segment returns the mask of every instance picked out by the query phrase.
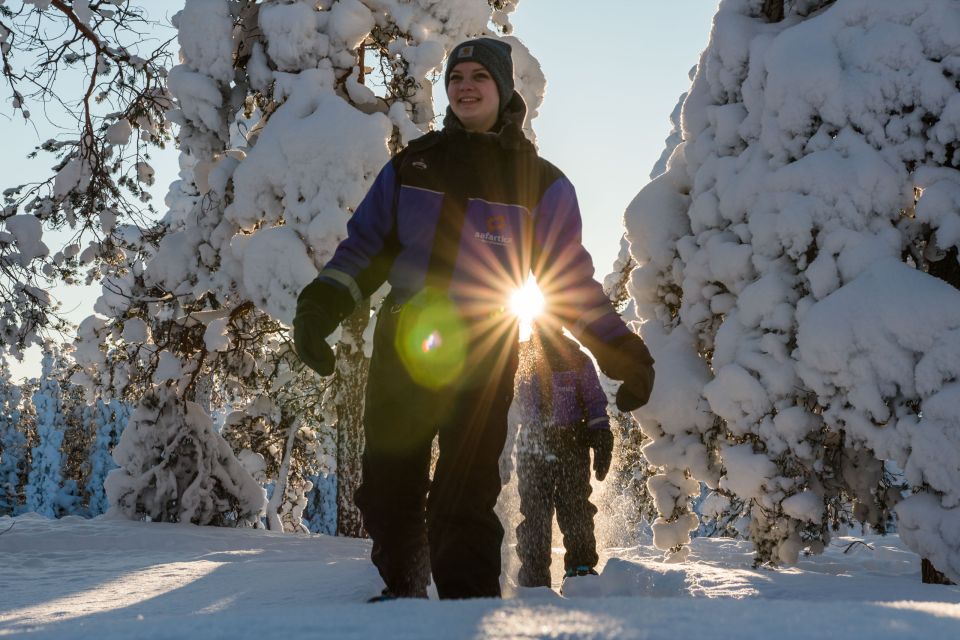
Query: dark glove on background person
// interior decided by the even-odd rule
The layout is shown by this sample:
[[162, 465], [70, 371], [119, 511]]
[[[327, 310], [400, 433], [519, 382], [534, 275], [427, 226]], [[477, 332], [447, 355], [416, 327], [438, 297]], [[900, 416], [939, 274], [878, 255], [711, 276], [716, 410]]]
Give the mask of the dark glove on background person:
[[602, 481], [608, 473], [611, 464], [614, 439], [612, 432], [609, 428], [598, 428], [592, 429], [588, 428], [586, 431], [586, 441], [589, 447], [593, 452], [593, 467], [597, 481]]
[[352, 310], [355, 302], [346, 288], [322, 279], [315, 279], [303, 289], [298, 297], [294, 323], [294, 345], [296, 353], [302, 362], [322, 376], [330, 375], [334, 372], [335, 357], [326, 339]]

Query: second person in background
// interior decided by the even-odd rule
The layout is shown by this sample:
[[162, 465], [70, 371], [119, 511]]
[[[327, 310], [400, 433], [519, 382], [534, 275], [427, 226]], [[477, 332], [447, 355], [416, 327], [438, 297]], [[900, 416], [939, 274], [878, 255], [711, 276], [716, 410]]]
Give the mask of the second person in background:
[[593, 467], [598, 480], [603, 480], [611, 464], [613, 438], [606, 409], [607, 400], [592, 362], [574, 341], [564, 336], [559, 329], [550, 329], [537, 322], [529, 341], [521, 347], [517, 384], [521, 423], [517, 446], [517, 468], [522, 521], [517, 528], [517, 551], [521, 564], [518, 576], [518, 585], [526, 587], [551, 586], [550, 566], [551, 562], [552, 520], [555, 510], [565, 549], [565, 578], [594, 574], [598, 559], [593, 519], [598, 509], [590, 502], [590, 449], [594, 455]]

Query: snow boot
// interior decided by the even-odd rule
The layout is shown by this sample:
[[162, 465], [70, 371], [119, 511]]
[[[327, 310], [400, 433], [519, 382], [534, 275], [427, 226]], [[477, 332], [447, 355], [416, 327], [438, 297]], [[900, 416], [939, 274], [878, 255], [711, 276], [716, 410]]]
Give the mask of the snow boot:
[[385, 587], [379, 595], [371, 597], [367, 602], [371, 603], [388, 601], [407, 598], [420, 599], [428, 599], [427, 591], [425, 587], [421, 589], [417, 589], [411, 592], [406, 591], [402, 592], [393, 591], [389, 587]]
[[567, 583], [567, 581], [575, 577], [582, 576], [587, 576], [589, 575], [596, 576], [600, 575], [593, 569], [595, 568], [585, 565], [581, 565], [571, 568], [567, 568], [559, 590], [560, 595], [564, 595], [564, 587]]
[[396, 595], [387, 588], [384, 588], [380, 594], [372, 597], [367, 600], [368, 603], [373, 603], [389, 601], [396, 600], [400, 597]]
[[565, 573], [564, 579], [578, 576], [595, 575], [599, 575], [591, 566], [581, 565], [573, 568], [568, 568]]

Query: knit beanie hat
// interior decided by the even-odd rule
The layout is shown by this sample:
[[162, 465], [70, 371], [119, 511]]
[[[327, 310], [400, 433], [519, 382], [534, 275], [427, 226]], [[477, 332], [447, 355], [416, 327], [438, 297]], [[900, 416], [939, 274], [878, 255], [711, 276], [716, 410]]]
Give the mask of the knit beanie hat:
[[444, 80], [446, 88], [449, 84], [450, 75], [455, 66], [462, 62], [476, 62], [485, 67], [492, 77], [497, 87], [499, 94], [499, 112], [503, 112], [504, 108], [511, 98], [514, 91], [513, 65], [511, 55], [512, 48], [508, 43], [490, 38], [479, 38], [461, 43], [454, 48], [448, 57]]

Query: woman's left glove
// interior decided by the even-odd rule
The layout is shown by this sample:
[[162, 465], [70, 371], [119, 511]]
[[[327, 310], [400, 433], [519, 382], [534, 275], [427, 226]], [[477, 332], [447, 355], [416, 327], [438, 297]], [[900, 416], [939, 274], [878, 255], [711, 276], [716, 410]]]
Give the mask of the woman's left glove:
[[642, 339], [631, 332], [615, 343], [616, 362], [612, 377], [623, 381], [616, 395], [616, 407], [623, 412], [629, 412], [639, 408], [647, 403], [651, 394], [654, 383], [654, 361]]
[[593, 451], [593, 467], [597, 481], [602, 481], [608, 473], [611, 464], [614, 439], [612, 432], [608, 428], [596, 429], [588, 429], [586, 430], [587, 436], [587, 444]]
[[330, 375], [334, 372], [335, 356], [326, 339], [352, 310], [354, 306], [353, 300], [346, 288], [326, 280], [317, 278], [305, 287], [298, 297], [294, 323], [294, 345], [296, 353], [302, 362], [322, 376]]
[[652, 392], [655, 376], [653, 359], [643, 340], [633, 332], [625, 334], [609, 345], [587, 335], [582, 336], [582, 341], [594, 355], [602, 371], [611, 379], [623, 381], [616, 395], [616, 407], [623, 412], [630, 412], [646, 404]]

